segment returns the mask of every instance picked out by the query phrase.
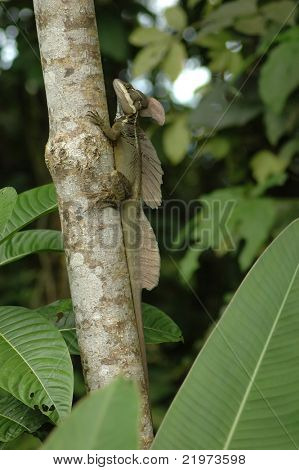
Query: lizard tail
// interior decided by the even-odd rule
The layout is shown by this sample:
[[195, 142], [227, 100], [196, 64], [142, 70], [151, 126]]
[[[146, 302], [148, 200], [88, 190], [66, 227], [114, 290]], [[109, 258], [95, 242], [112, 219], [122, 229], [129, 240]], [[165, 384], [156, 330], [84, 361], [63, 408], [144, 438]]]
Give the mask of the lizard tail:
[[145, 381], [147, 389], [149, 384], [144, 335], [142, 313], [141, 292], [143, 284], [142, 277], [141, 260], [143, 257], [141, 255], [143, 243], [143, 239], [148, 239], [144, 235], [144, 224], [140, 222], [145, 217], [139, 201], [128, 200], [121, 206], [121, 220], [123, 231], [125, 251], [130, 282], [130, 286], [137, 330], [138, 334], [140, 351], [144, 373]]

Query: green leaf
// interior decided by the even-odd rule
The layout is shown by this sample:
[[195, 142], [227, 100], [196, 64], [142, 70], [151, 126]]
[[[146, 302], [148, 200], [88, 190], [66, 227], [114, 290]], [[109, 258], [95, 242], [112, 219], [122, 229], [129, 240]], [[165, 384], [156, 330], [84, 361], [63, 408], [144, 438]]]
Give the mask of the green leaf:
[[179, 327], [175, 324], [171, 318], [162, 311], [156, 307], [145, 303], [142, 304], [144, 329], [145, 342], [148, 344], [155, 344], [169, 342], [176, 342], [183, 341], [182, 333]]
[[50, 184], [41, 186], [19, 194], [10, 218], [6, 226], [5, 230], [0, 237], [0, 241], [2, 241], [6, 238], [43, 215], [50, 213], [57, 209], [57, 203], [55, 189], [53, 184]]
[[297, 449], [299, 445], [299, 421], [298, 414], [299, 376], [298, 372], [299, 352], [299, 322], [298, 307], [299, 285], [299, 221], [297, 220], [285, 229], [263, 254], [242, 283], [199, 355], [174, 400], [158, 432], [153, 445], [155, 449]]
[[188, 0], [187, 3], [188, 8], [192, 8], [196, 6], [196, 5], [202, 1], [203, 0]]
[[243, 199], [244, 193], [244, 189], [240, 187], [234, 187], [217, 190], [209, 194], [203, 195], [200, 199], [202, 206], [201, 212], [197, 214], [192, 222], [191, 235], [191, 239], [197, 243], [193, 247], [200, 254], [205, 250], [212, 248], [218, 255], [222, 255], [230, 251], [235, 251], [238, 240], [235, 233], [235, 226], [233, 217], [236, 209], [240, 204]]
[[240, 96], [235, 97], [230, 100], [227, 99], [227, 90], [224, 83], [214, 85], [212, 89], [202, 98], [197, 107], [191, 114], [190, 119], [190, 123], [193, 128], [197, 129], [202, 126], [206, 128], [207, 130], [222, 129], [234, 126], [243, 126], [255, 118], [262, 112], [263, 108], [262, 103], [245, 94]]
[[[211, 71], [229, 71], [235, 75], [241, 71], [243, 67], [243, 60], [242, 56], [239, 52], [228, 49], [227, 44], [235, 42], [239, 45], [239, 38], [235, 38], [232, 34], [226, 31], [222, 31], [217, 34], [202, 35], [202, 31], [200, 31], [195, 42], [201, 46], [209, 49], [208, 54], [210, 61], [209, 68], [210, 66]], [[217, 83], [216, 87], [220, 89], [228, 86], [225, 84]]]
[[280, 158], [271, 152], [267, 150], [261, 150], [252, 157], [250, 164], [252, 171], [253, 175], [256, 180], [259, 184], [262, 184], [270, 177], [277, 174], [283, 173], [289, 163], [289, 160]]
[[205, 154], [211, 154], [215, 159], [219, 160], [225, 158], [229, 153], [231, 149], [231, 142], [228, 138], [220, 136], [216, 136], [215, 137], [211, 137], [208, 141], [204, 140], [203, 142], [199, 142], [199, 146], [203, 145], [202, 153]]
[[37, 450], [40, 448], [41, 444], [41, 440], [31, 434], [25, 433], [23, 433], [13, 440], [8, 442], [0, 442], [0, 449], [3, 450]]
[[184, 29], [187, 25], [187, 16], [184, 10], [179, 6], [172, 6], [174, 7], [167, 8], [164, 12], [165, 17], [168, 24], [171, 28], [177, 31], [180, 31]]
[[234, 75], [238, 75], [242, 70], [243, 66], [243, 62], [242, 55], [239, 53], [228, 50], [224, 50], [220, 51], [216, 50], [214, 51], [210, 51], [209, 55], [211, 59], [210, 64], [209, 62], [209, 67], [212, 72], [221, 72], [230, 71]]
[[10, 217], [18, 196], [17, 197], [17, 193], [14, 188], [10, 187], [7, 187], [0, 190], [0, 232], [1, 234], [4, 230], [6, 225]]
[[207, 22], [203, 21], [201, 25], [200, 30], [198, 33], [197, 38], [198, 40], [212, 33], [216, 35], [221, 34], [224, 29], [232, 25], [233, 23], [233, 17], [222, 17], [224, 18], [218, 20]]
[[76, 333], [75, 318], [71, 299], [62, 299], [54, 302], [45, 306], [41, 306], [34, 310], [45, 317], [58, 328], [64, 339], [68, 347], [70, 354], [75, 355], [80, 355], [80, 353]]
[[169, 40], [163, 40], [163, 42], [149, 44], [138, 52], [134, 60], [133, 65], [132, 72], [134, 76], [138, 76], [149, 72], [155, 68], [161, 61], [165, 55], [168, 49], [171, 38], [169, 36]]
[[282, 113], [278, 115], [276, 114], [267, 107], [264, 116], [264, 122], [265, 122], [267, 138], [272, 145], [276, 145], [282, 136], [286, 134], [290, 134], [296, 127], [298, 122], [299, 116], [299, 111], [296, 100], [292, 101], [294, 102], [289, 102]]
[[31, 254], [44, 251], [48, 251], [63, 252], [63, 246], [62, 235], [60, 231], [50, 230], [26, 230], [14, 234], [13, 236], [0, 244], [0, 266], [13, 262]]
[[266, 113], [265, 111], [264, 119], [266, 130], [267, 137], [269, 141], [272, 145], [276, 145], [279, 140], [285, 132], [285, 120], [283, 116], [284, 115], [278, 115], [272, 112], [270, 109], [266, 108]]
[[299, 51], [299, 42], [291, 41], [278, 45], [270, 54], [267, 60], [261, 69], [259, 84], [260, 95], [264, 102], [274, 113], [278, 114], [282, 111], [289, 96], [299, 85], [299, 63], [298, 59]]
[[46, 420], [45, 416], [38, 412], [33, 410], [22, 403], [14, 397], [4, 390], [0, 389], [0, 441], [7, 442], [16, 438], [24, 432], [32, 433], [38, 429]]
[[[154, 344], [166, 342], [175, 342], [182, 341], [182, 335], [181, 331], [171, 318], [159, 309], [151, 305], [143, 303], [142, 307], [144, 330], [145, 342], [149, 344]], [[68, 346], [70, 353], [76, 355], [80, 354], [76, 334], [75, 319], [71, 299], [63, 299], [48, 305], [33, 310], [44, 316], [60, 330]]]
[[253, 15], [255, 16], [241, 18], [237, 19], [234, 23], [234, 27], [237, 31], [247, 35], [259, 36], [264, 34], [266, 32], [266, 28], [265, 21], [263, 17], [259, 15]]
[[175, 165], [181, 162], [186, 155], [191, 139], [191, 134], [187, 126], [186, 120], [185, 116], [175, 118], [173, 123], [168, 126], [167, 127], [163, 134], [163, 147], [166, 154], [170, 161]]
[[243, 186], [217, 190], [200, 198], [202, 209], [190, 222], [185, 234], [181, 233], [180, 243], [187, 239], [191, 244], [185, 256], [180, 263], [185, 279], [190, 280], [194, 272], [199, 266], [197, 260], [206, 250], [211, 249], [219, 256], [236, 252], [241, 241], [243, 243], [238, 255], [239, 264], [242, 270], [248, 269], [268, 239], [276, 217], [275, 203], [272, 199], [251, 197]]
[[293, 139], [292, 139], [287, 142], [280, 148], [279, 155], [280, 159], [285, 162], [285, 166], [287, 167], [290, 163], [292, 160], [293, 156], [299, 152], [299, 138], [297, 137]]
[[240, 266], [243, 271], [249, 268], [256, 257], [267, 240], [272, 229], [276, 218], [276, 210], [274, 201], [272, 199], [260, 198], [255, 199], [243, 199], [235, 209], [231, 223], [235, 225], [234, 230], [239, 240], [244, 240], [245, 243], [238, 257], [238, 259]]
[[299, 39], [299, 26], [295, 26], [293, 27], [288, 29], [280, 33], [277, 39], [278, 42], [291, 41], [298, 41]]
[[210, 23], [216, 23], [220, 22], [225, 21], [226, 27], [233, 23], [234, 18], [252, 15], [257, 12], [256, 1], [254, 0], [237, 0], [227, 2], [220, 6], [204, 18], [203, 24]]
[[[267, 190], [275, 186], [283, 186], [286, 181], [288, 177], [286, 173], [277, 173], [279, 174], [272, 175], [267, 178], [264, 182], [257, 185], [252, 191], [252, 195], [257, 197], [264, 194]], [[286, 224], [287, 223], [295, 217], [291, 217], [287, 220]], [[273, 202], [277, 202], [274, 199]]]
[[184, 63], [186, 59], [187, 55], [185, 47], [181, 42], [174, 40], [162, 64], [162, 69], [167, 76], [173, 81], [175, 80], [182, 70], [184, 66]]
[[139, 27], [134, 30], [129, 37], [129, 42], [135, 46], [140, 47], [148, 45], [152, 43], [163, 41], [169, 39], [169, 34], [166, 33], [154, 27], [144, 28], [146, 27]]
[[67, 347], [59, 331], [55, 328], [41, 315], [36, 312], [20, 307], [0, 307], [0, 351], [1, 363], [0, 386], [26, 405], [32, 408], [37, 408], [55, 422], [59, 421], [69, 414], [72, 400], [73, 382], [72, 364]]
[[218, 34], [210, 34], [202, 36], [199, 34], [195, 40], [195, 43], [201, 46], [202, 47], [209, 49], [224, 50], [226, 49], [225, 43], [228, 41], [236, 40], [236, 39], [230, 32], [226, 31], [222, 31]]
[[50, 435], [43, 447], [44, 450], [112, 450], [137, 449], [138, 447], [139, 396], [137, 386], [133, 383], [118, 377], [112, 384], [101, 389], [91, 393], [88, 397], [82, 399], [75, 407], [70, 417]]
[[197, 249], [192, 249], [192, 247], [189, 247], [186, 253], [182, 259], [181, 259], [179, 264], [182, 277], [186, 282], [190, 282], [194, 273], [200, 266], [199, 262], [199, 258], [202, 253]]
[[260, 10], [265, 17], [279, 24], [290, 25], [294, 24], [295, 20], [296, 10], [296, 3], [290, 0], [279, 0], [279, 2], [275, 1], [267, 3], [260, 8]]

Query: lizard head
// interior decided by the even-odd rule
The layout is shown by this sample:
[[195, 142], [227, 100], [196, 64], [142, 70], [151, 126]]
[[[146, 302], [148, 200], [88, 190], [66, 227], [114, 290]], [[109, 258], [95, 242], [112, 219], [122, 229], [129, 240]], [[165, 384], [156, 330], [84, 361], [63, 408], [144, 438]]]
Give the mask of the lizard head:
[[154, 98], [145, 96], [141, 91], [135, 89], [130, 83], [117, 79], [113, 80], [113, 86], [118, 99], [120, 105], [124, 113], [129, 115], [134, 114], [139, 111], [140, 116], [146, 117], [150, 117], [156, 121], [159, 125], [163, 125], [165, 121], [165, 114], [164, 109], [160, 102]]
[[137, 90], [129, 83], [123, 81], [119, 79], [115, 79], [113, 82], [113, 85], [117, 98], [124, 113], [129, 115], [134, 114], [138, 111], [147, 107], [148, 105], [148, 98], [141, 91]]

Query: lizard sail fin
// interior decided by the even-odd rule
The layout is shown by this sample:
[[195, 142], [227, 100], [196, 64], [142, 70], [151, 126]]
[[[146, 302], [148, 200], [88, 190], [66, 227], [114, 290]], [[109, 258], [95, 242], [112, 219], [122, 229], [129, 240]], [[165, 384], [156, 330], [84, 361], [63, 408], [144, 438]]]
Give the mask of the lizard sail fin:
[[160, 256], [157, 241], [153, 230], [150, 224], [143, 211], [141, 209], [140, 218], [140, 272], [141, 288], [145, 288], [148, 290], [150, 290], [157, 286], [159, 281], [160, 271]]
[[142, 129], [138, 130], [139, 141], [142, 158], [142, 199], [149, 207], [153, 208], [157, 208], [161, 203], [162, 198], [161, 189], [163, 171], [161, 165], [161, 163], [158, 157], [155, 149], [150, 140]]

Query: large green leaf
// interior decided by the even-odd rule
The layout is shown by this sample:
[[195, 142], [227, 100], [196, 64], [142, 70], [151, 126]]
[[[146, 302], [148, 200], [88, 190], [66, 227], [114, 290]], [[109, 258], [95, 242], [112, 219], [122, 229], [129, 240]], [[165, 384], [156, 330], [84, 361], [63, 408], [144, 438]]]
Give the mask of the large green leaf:
[[10, 217], [17, 199], [17, 193], [14, 188], [10, 187], [7, 187], [0, 190], [0, 233], [2, 233]]
[[[143, 318], [145, 342], [148, 344], [155, 344], [167, 342], [178, 342], [183, 340], [182, 333], [180, 329], [171, 318], [155, 306], [143, 303]], [[57, 327], [62, 334], [66, 342], [71, 354], [80, 354], [76, 334], [75, 319], [71, 299], [62, 299], [48, 305], [37, 308], [35, 311], [43, 315]]]
[[291, 92], [295, 90], [299, 85], [299, 63], [298, 59], [299, 51], [299, 41], [290, 41], [278, 45], [270, 54], [267, 60], [261, 69], [259, 86], [261, 97], [266, 105], [275, 113], [279, 114], [283, 110], [285, 103]]
[[299, 317], [298, 310], [299, 288], [299, 219], [283, 231], [258, 260], [243, 282], [200, 353], [173, 402], [159, 430], [153, 445], [153, 449], [299, 449]]
[[111, 384], [101, 389], [91, 393], [88, 397], [82, 399], [74, 409], [70, 417], [50, 435], [43, 448], [49, 450], [84, 450], [137, 449], [138, 443], [138, 428], [139, 400], [137, 386], [133, 383], [123, 379], [118, 378]]
[[7, 442], [17, 437], [25, 431], [31, 433], [35, 431], [44, 423], [46, 419], [44, 415], [28, 407], [4, 390], [0, 389], [0, 441]]
[[1, 233], [0, 240], [3, 240], [12, 234], [35, 220], [39, 217], [57, 209], [57, 203], [55, 189], [53, 184], [49, 184], [38, 187], [19, 194], [9, 219], [6, 225], [5, 230]]
[[17, 438], [7, 442], [0, 442], [0, 450], [36, 450], [40, 448], [42, 443], [41, 444], [41, 440], [32, 434], [26, 433], [20, 434]]
[[0, 386], [28, 406], [39, 410], [49, 417], [52, 421], [57, 422], [69, 414], [72, 400], [73, 384], [73, 374], [71, 361], [67, 347], [59, 331], [55, 328], [41, 315], [36, 312], [20, 307], [0, 307], [0, 351], [1, 363]]
[[14, 235], [0, 244], [0, 266], [13, 262], [33, 253], [45, 251], [54, 251], [59, 252], [63, 251], [63, 246], [62, 235], [60, 231], [50, 230], [26, 230], [14, 234]]

